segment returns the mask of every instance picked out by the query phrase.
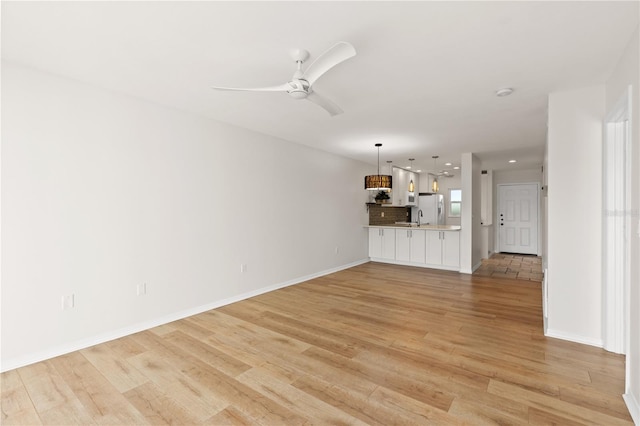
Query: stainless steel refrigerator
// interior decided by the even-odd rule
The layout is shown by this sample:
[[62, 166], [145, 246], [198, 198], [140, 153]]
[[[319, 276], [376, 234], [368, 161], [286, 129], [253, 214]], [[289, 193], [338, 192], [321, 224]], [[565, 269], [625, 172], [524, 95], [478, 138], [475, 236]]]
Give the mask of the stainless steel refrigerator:
[[418, 207], [414, 207], [412, 213], [413, 222], [417, 222], [420, 209], [422, 211], [422, 215], [419, 219], [421, 224], [437, 225], [445, 225], [445, 211], [444, 198], [443, 194], [431, 193], [419, 193], [418, 202]]

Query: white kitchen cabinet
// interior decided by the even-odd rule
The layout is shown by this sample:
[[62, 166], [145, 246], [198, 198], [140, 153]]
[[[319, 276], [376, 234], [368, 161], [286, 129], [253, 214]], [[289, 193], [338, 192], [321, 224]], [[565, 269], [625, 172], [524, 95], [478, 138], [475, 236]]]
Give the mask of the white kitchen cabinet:
[[396, 229], [378, 228], [369, 228], [369, 258], [375, 258], [393, 260], [395, 259], [396, 251]]
[[399, 228], [396, 232], [396, 260], [401, 261], [425, 264], [426, 250], [425, 240], [427, 231], [410, 229], [404, 230]]
[[426, 231], [426, 263], [430, 265], [439, 266], [444, 266], [450, 268], [459, 268], [459, 255], [460, 247], [459, 232], [455, 231]]
[[414, 193], [418, 194], [420, 185], [419, 183], [420, 175], [416, 173], [397, 167], [392, 167], [392, 189], [391, 193], [392, 201], [393, 206], [403, 206], [407, 205], [407, 201], [406, 197], [409, 189], [409, 184], [412, 180], [414, 184]]
[[443, 231], [442, 250], [442, 265], [445, 266], [459, 268], [460, 264], [460, 241], [459, 232], [453, 231]]
[[392, 181], [392, 190], [391, 194], [392, 198], [392, 204], [395, 206], [404, 206], [405, 202], [404, 198], [407, 190], [408, 185], [407, 176], [407, 171], [401, 168], [393, 167]]

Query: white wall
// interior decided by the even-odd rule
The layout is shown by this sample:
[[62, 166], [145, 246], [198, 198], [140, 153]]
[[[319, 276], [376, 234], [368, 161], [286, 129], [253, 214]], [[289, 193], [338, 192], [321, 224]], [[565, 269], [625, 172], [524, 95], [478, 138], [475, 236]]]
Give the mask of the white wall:
[[[362, 178], [371, 168], [365, 164], [64, 79], [2, 63], [2, 280], [1, 299], [2, 339], [1, 358], [3, 371], [99, 342], [367, 259], [366, 212]], [[75, 294], [75, 309], [61, 310], [61, 296]], [[147, 295], [136, 297], [136, 285], [147, 283]], [[240, 264], [247, 264], [247, 271], [240, 274]]]
[[630, 243], [631, 254], [630, 289], [629, 301], [630, 305], [630, 339], [626, 357], [628, 372], [628, 379], [625, 399], [633, 415], [636, 423], [640, 425], [640, 238], [640, 234], [638, 213], [640, 208], [640, 120], [638, 120], [640, 108], [640, 50], [639, 33], [637, 29], [629, 43], [624, 53], [606, 84], [606, 113], [610, 112], [630, 84], [633, 88], [632, 97], [631, 143], [632, 159], [631, 217], [632, 237]]
[[483, 243], [482, 236], [481, 213], [481, 164], [479, 159], [472, 153], [463, 153], [461, 157], [461, 183], [462, 195], [461, 218], [460, 243], [460, 272], [470, 274], [481, 265], [482, 259], [482, 247]]
[[547, 260], [548, 310], [547, 335], [599, 346], [602, 342], [601, 234], [602, 220], [601, 184], [602, 164], [602, 127], [605, 94], [604, 85], [553, 93], [549, 96], [548, 140], [547, 144], [548, 158], [548, 253]]
[[472, 229], [473, 233], [472, 248], [472, 263], [474, 272], [481, 264], [483, 256], [483, 231], [484, 227], [482, 225], [482, 209], [481, 196], [482, 192], [481, 175], [482, 170], [481, 166], [481, 162], [478, 157], [474, 154], [472, 158], [472, 172], [473, 178], [472, 187], [472, 193], [474, 194], [472, 202]]

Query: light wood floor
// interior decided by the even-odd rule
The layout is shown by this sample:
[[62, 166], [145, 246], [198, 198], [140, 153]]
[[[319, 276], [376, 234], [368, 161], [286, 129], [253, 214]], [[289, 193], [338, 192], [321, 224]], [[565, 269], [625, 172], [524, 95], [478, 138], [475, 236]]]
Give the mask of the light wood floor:
[[2, 424], [236, 424], [296, 425], [303, 424], [562, 424], [631, 425], [631, 419], [623, 402], [624, 357], [599, 349], [542, 336], [540, 283], [528, 281], [478, 277], [425, 269], [370, 263], [280, 290], [104, 344], [2, 374]]

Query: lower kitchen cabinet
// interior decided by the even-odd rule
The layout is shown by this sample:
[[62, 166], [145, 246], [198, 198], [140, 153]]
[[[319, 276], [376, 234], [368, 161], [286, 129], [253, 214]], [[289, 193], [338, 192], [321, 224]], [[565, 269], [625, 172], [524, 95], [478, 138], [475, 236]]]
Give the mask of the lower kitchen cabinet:
[[460, 267], [460, 237], [459, 232], [451, 231], [443, 231], [443, 239], [442, 262], [443, 266], [446, 266], [458, 268]]
[[460, 239], [458, 231], [440, 231], [424, 229], [409, 229], [378, 227], [369, 227], [369, 257], [375, 261], [398, 264], [450, 270], [459, 270], [460, 260]]
[[396, 253], [396, 229], [369, 228], [369, 257], [372, 258], [394, 260]]
[[459, 232], [455, 231], [427, 231], [426, 242], [426, 263], [430, 265], [451, 267], [455, 268], [459, 268], [460, 262], [460, 243]]
[[396, 230], [396, 260], [401, 261], [425, 264], [426, 246], [425, 247], [426, 232], [428, 231], [408, 229], [409, 230]]

